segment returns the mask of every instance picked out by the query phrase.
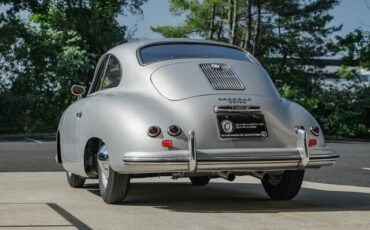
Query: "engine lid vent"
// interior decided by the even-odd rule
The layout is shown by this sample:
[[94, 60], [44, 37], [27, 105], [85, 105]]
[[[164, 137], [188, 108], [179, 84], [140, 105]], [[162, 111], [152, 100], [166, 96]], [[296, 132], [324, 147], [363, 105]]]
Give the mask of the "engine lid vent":
[[225, 64], [215, 64], [206, 63], [202, 64], [199, 64], [200, 67], [212, 86], [214, 90], [244, 90], [245, 88], [241, 81], [233, 71], [229, 65]]

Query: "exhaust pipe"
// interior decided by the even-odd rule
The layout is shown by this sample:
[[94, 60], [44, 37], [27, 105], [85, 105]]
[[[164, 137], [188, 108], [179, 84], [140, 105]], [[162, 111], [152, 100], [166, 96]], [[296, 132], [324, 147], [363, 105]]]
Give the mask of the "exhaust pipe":
[[234, 181], [236, 177], [237, 176], [233, 173], [229, 172], [223, 173], [225, 172], [217, 172], [217, 175], [222, 178], [229, 181]]

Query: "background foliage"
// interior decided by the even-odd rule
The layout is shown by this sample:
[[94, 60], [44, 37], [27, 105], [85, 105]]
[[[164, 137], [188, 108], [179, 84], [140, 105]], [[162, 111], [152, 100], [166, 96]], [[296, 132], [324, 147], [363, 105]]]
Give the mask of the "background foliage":
[[[105, 52], [114, 46], [126, 41], [131, 35], [126, 33], [128, 29], [117, 22], [117, 16], [126, 12], [130, 12], [134, 14], [141, 14], [141, 5], [147, 0], [54, 0], [32, 1], [21, 0], [13, 1], [2, 1], [0, 3], [8, 7], [7, 12], [0, 15], [0, 77], [0, 105], [2, 109], [0, 116], [0, 133], [44, 132], [56, 130], [58, 120], [61, 113], [74, 99], [70, 92], [70, 85], [75, 84], [88, 85], [91, 80], [98, 58]], [[28, 20], [22, 20], [21, 16], [27, 14]]]
[[[269, 73], [283, 96], [296, 101], [306, 107], [318, 120], [325, 132], [329, 135], [351, 137], [370, 137], [370, 89], [357, 84], [355, 77], [358, 73], [358, 67], [370, 69], [370, 33], [360, 28], [343, 37], [333, 37], [334, 33], [340, 30], [341, 26], [330, 26], [331, 19], [330, 10], [338, 4], [338, 0], [169, 0], [171, 13], [175, 15], [185, 15], [185, 20], [180, 26], [153, 26], [152, 30], [161, 34], [165, 37], [186, 37], [216, 40], [236, 45], [245, 49], [257, 57]], [[118, 23], [117, 16], [129, 12], [133, 14], [142, 14], [141, 6], [148, 0], [13, 0], [0, 0], [0, 4], [8, 10], [0, 15], [0, 109], [0, 134], [32, 132], [54, 132], [61, 112], [75, 99], [69, 92], [71, 84], [89, 85], [98, 58], [111, 47], [124, 42], [133, 36], [126, 28]], [[355, 83], [348, 84], [342, 89], [331, 87], [323, 87], [323, 80], [325, 63], [317, 58], [334, 55], [343, 57], [339, 74]]]
[[358, 137], [370, 137], [370, 92], [369, 87], [362, 87], [357, 84], [348, 84], [342, 89], [323, 87], [325, 61], [317, 58], [332, 55], [339, 55], [344, 57], [342, 63], [340, 74], [348, 80], [359, 74], [352, 66], [370, 69], [370, 40], [369, 33], [358, 29], [344, 37], [333, 38], [333, 34], [341, 29], [341, 26], [328, 26], [333, 18], [328, 12], [338, 4], [339, 0], [244, 0], [206, 0], [202, 1], [192, 0], [170, 0], [170, 12], [175, 15], [183, 14], [186, 18], [182, 25], [174, 26], [161, 26], [153, 27], [152, 30], [161, 34], [166, 37], [195, 37], [226, 42], [242, 47], [257, 57], [270, 75], [283, 96], [298, 102], [311, 112], [318, 120], [326, 134], [335, 136]]

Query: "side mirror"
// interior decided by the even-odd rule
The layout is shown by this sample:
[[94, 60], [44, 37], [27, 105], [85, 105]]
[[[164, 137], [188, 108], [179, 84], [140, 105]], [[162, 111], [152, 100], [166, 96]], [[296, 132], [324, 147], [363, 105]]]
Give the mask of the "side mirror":
[[71, 91], [73, 95], [80, 97], [86, 92], [85, 87], [78, 85], [74, 85], [71, 87]]

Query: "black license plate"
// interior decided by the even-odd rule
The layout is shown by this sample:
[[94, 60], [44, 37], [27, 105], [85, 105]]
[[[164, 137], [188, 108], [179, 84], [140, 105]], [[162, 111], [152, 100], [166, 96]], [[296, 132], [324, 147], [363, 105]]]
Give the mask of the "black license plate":
[[264, 117], [262, 114], [232, 114], [228, 115], [217, 115], [218, 124], [221, 138], [240, 138], [261, 137], [266, 138], [268, 135]]

